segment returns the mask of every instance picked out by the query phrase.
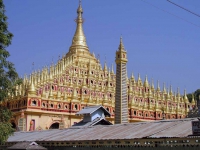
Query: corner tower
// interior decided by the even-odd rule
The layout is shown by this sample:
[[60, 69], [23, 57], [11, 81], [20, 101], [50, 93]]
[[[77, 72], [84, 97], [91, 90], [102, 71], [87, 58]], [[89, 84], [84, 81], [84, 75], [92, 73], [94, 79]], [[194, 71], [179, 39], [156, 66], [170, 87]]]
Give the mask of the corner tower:
[[127, 59], [127, 54], [124, 48], [124, 46], [122, 40], [122, 36], [120, 39], [120, 44], [118, 50], [117, 52], [116, 50], [116, 60], [115, 58], [116, 66], [116, 84], [115, 101], [115, 124], [128, 123], [128, 108], [127, 91], [127, 81], [126, 68], [126, 64], [128, 60]]

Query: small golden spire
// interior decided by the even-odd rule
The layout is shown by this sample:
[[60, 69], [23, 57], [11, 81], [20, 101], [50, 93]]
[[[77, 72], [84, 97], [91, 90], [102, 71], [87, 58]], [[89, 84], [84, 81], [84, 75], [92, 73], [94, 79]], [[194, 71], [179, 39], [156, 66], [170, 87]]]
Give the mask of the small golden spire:
[[142, 82], [142, 81], [140, 77], [140, 73], [138, 73], [138, 78], [137, 82], [138, 86], [141, 86]]
[[79, 6], [77, 10], [77, 13], [78, 15], [75, 21], [76, 21], [77, 25], [76, 31], [74, 36], [73, 39], [71, 47], [76, 46], [83, 46], [89, 51], [87, 46], [86, 39], [85, 35], [84, 34], [82, 25], [84, 21], [82, 17], [83, 11], [81, 4], [81, 1], [79, 1]]
[[192, 95], [192, 99], [191, 103], [194, 105], [195, 105], [194, 94], [193, 92]]
[[111, 77], [111, 72], [109, 67], [108, 75], [108, 79], [112, 78]]
[[160, 91], [159, 79], [157, 82], [157, 91]]
[[165, 82], [164, 84], [163, 82], [163, 93], [166, 94]]
[[30, 77], [30, 83], [28, 89], [28, 94], [36, 94], [35, 84], [34, 86], [34, 84], [32, 74]]
[[82, 88], [86, 88], [87, 86], [86, 80], [87, 80], [83, 75], [83, 83]]
[[132, 71], [131, 78], [133, 81], [134, 79], [134, 75]]
[[133, 81], [129, 80], [129, 92], [130, 94], [133, 90], [132, 86], [132, 82]]
[[171, 84], [170, 87], [170, 95], [173, 95], [172, 86]]
[[165, 95], [163, 91], [162, 96], [162, 100], [165, 100]]
[[[160, 94], [161, 93], [157, 92], [157, 97], [158, 101], [160, 98]], [[157, 88], [157, 90], [158, 90], [158, 89]]]
[[184, 102], [188, 102], [188, 98], [186, 94], [186, 88], [184, 91]]
[[120, 38], [120, 44], [118, 49], [120, 50], [118, 51], [125, 51], [122, 39], [122, 35]]
[[44, 86], [42, 91], [42, 95], [40, 95], [44, 98], [46, 98], [46, 93], [45, 86]]
[[107, 65], [105, 60], [104, 67], [104, 71], [107, 71]]
[[178, 99], [180, 97], [179, 86], [177, 89], [177, 95], [176, 95]]
[[152, 94], [151, 88], [149, 88], [148, 95], [150, 97], [154, 96]]
[[168, 87], [167, 90], [167, 100], [170, 100], [170, 93]]
[[51, 83], [49, 95], [49, 99], [53, 99], [53, 93], [52, 89], [52, 85]]
[[152, 78], [151, 83], [151, 88], [154, 92], [154, 83]]
[[177, 101], [176, 92], [174, 92], [174, 101], [176, 102]]
[[147, 75], [145, 76], [144, 87], [149, 87], [148, 78], [147, 80]]

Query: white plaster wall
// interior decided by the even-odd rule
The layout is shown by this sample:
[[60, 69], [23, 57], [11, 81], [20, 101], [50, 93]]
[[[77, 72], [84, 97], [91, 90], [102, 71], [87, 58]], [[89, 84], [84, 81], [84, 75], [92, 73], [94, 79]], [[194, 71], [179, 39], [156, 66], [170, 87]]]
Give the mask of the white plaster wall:
[[98, 110], [92, 113], [91, 116], [92, 116], [91, 119], [92, 117], [91, 121], [92, 121], [98, 117], [101, 118], [99, 117], [103, 117], [104, 113], [101, 109], [98, 109]]

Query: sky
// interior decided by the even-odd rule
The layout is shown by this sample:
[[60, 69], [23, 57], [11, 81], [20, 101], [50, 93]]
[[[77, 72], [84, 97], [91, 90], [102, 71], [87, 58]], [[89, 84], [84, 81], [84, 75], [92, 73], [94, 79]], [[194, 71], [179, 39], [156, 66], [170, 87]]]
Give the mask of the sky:
[[[188, 94], [200, 88], [200, 16], [200, 0], [170, 0], [173, 2], [197, 14], [197, 16], [176, 6], [165, 0], [82, 0], [83, 13], [83, 17], [85, 21], [83, 26], [90, 52], [100, 56], [100, 60], [102, 65], [107, 62], [108, 67], [115, 63], [115, 53], [119, 45], [120, 36], [122, 36], [124, 45], [127, 52], [128, 59], [127, 68], [129, 78], [132, 72], [137, 80], [139, 72], [143, 82], [146, 74], [150, 83], [152, 79], [156, 88], [158, 79], [161, 87], [163, 87], [163, 82], [168, 88], [171, 84], [174, 92], [179, 86], [181, 94], [185, 88]], [[77, 25], [74, 21], [77, 15], [76, 11], [78, 6], [79, 0], [4, 0], [6, 11], [8, 17], [9, 31], [14, 34], [12, 43], [7, 49], [11, 55], [8, 59], [14, 63], [17, 71], [22, 78], [26, 74], [30, 74], [32, 70], [37, 70], [49, 65], [53, 62], [56, 63], [60, 56], [67, 53], [71, 45], [73, 36]]]

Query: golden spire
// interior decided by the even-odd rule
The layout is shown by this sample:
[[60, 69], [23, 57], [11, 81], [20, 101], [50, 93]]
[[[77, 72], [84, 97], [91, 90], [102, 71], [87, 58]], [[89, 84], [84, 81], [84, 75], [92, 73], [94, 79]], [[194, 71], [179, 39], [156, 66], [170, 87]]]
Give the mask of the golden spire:
[[168, 87], [167, 90], [167, 100], [170, 100], [170, 93]]
[[159, 80], [157, 82], [157, 91], [159, 92], [160, 91]]
[[88, 47], [86, 42], [86, 38], [84, 34], [82, 25], [84, 21], [82, 17], [83, 11], [81, 4], [81, 1], [79, 1], [79, 6], [77, 10], [77, 13], [78, 15], [75, 21], [76, 21], [77, 25], [76, 31], [74, 35], [71, 47], [76, 46], [82, 46], [86, 47], [86, 48], [89, 52]]
[[49, 95], [49, 99], [53, 99], [53, 93], [52, 89], [52, 85], [51, 83]]
[[177, 89], [177, 95], [175, 95], [179, 98], [180, 97], [179, 86]]
[[172, 86], [171, 84], [170, 87], [170, 95], [173, 95]]
[[104, 67], [104, 71], [107, 71], [107, 65], [105, 60]]
[[132, 88], [132, 82], [130, 78], [129, 83], [129, 93], [132, 93], [133, 89]]
[[42, 91], [42, 95], [40, 95], [44, 98], [46, 98], [46, 93], [45, 86], [44, 86]]
[[188, 102], [188, 98], [186, 92], [186, 88], [184, 91], [184, 101], [187, 102]]
[[195, 105], [194, 94], [193, 92], [192, 95], [192, 102], [190, 102], [194, 105]]
[[177, 101], [176, 92], [174, 92], [174, 101], [176, 102]]
[[133, 72], [132, 72], [131, 76], [131, 80], [134, 81], [135, 80]]
[[86, 88], [87, 86], [86, 79], [83, 75], [83, 83], [82, 88]]
[[144, 87], [149, 87], [148, 78], [147, 80], [147, 75], [145, 76]]
[[151, 88], [154, 92], [154, 83], [152, 78], [151, 84]]
[[154, 96], [152, 94], [151, 88], [149, 88], [148, 95], [150, 97]]
[[57, 99], [60, 99], [61, 97], [61, 93], [59, 89], [58, 88], [57, 95]]
[[120, 44], [118, 49], [120, 50], [118, 51], [125, 51], [122, 39], [122, 35], [120, 38]]
[[33, 75], [31, 75], [30, 78], [30, 83], [28, 89], [28, 94], [36, 94], [36, 91], [33, 80]]
[[166, 94], [167, 92], [166, 93], [165, 83], [163, 83], [163, 93]]
[[138, 74], [138, 78], [137, 82], [138, 86], [141, 86], [142, 85], [142, 81], [140, 77], [140, 74]]

